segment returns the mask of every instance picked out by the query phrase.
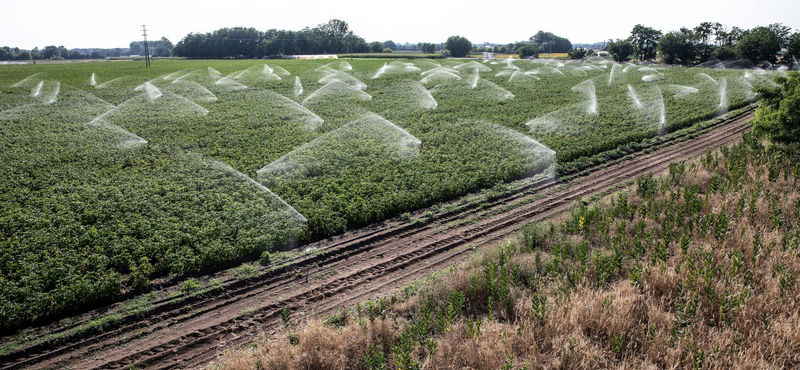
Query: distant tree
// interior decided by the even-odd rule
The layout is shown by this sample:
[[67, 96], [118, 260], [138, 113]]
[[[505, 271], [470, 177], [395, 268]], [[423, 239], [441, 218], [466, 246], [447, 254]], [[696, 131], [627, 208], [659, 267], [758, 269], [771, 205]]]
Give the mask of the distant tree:
[[257, 50], [257, 55], [261, 57], [276, 58], [281, 58], [284, 54], [292, 55], [285, 52], [283, 45], [284, 44], [283, 40], [275, 39], [265, 39], [259, 46]]
[[757, 27], [746, 34], [739, 40], [735, 47], [736, 52], [738, 57], [751, 62], [755, 64], [762, 61], [766, 61], [773, 63], [777, 63], [777, 54], [781, 49], [780, 44], [780, 40], [772, 30], [766, 27]]
[[550, 32], [545, 32], [540, 30], [535, 35], [530, 37], [529, 40], [530, 41], [538, 46], [539, 50], [544, 53], [566, 53], [572, 49], [572, 43], [567, 39], [556, 35]]
[[611, 55], [614, 60], [618, 62], [624, 62], [629, 60], [632, 55], [634, 55], [636, 47], [633, 44], [633, 43], [627, 40], [618, 40], [608, 43], [608, 51]]
[[60, 52], [58, 47], [52, 45], [50, 46], [46, 46], [43, 51], [43, 58], [46, 59], [52, 59], [60, 57]]
[[[586, 57], [594, 56], [597, 54], [594, 49], [590, 49], [586, 50]], [[607, 44], [603, 46], [605, 50], [602, 51], [608, 51], [607, 48], [608, 48], [608, 44]]]
[[768, 27], [775, 35], [778, 38], [780, 47], [783, 48], [788, 48], [790, 39], [792, 28], [788, 26], [786, 26], [781, 23], [776, 23], [768, 25]]
[[658, 45], [658, 39], [662, 36], [662, 32], [658, 30], [638, 24], [632, 29], [629, 40], [634, 46], [634, 57], [640, 61], [651, 60], [655, 58]]
[[720, 60], [727, 60], [736, 58], [736, 53], [733, 47], [727, 46], [721, 46], [714, 49], [713, 56]]
[[348, 38], [350, 45], [348, 45], [348, 51], [351, 47], [353, 53], [370, 53], [370, 47], [363, 38], [355, 35], [351, 32]]
[[467, 56], [472, 49], [472, 44], [467, 38], [460, 36], [452, 36], [447, 39], [444, 48], [449, 50], [452, 56], [458, 58]]
[[800, 58], [800, 32], [796, 32], [790, 37], [789, 42], [787, 53], [789, 59], [791, 60], [791, 57]]
[[393, 49], [391, 50], [395, 50], [397, 49], [397, 45], [392, 40], [388, 40], [383, 43], [383, 47], [386, 48]]
[[59, 52], [59, 56], [62, 58], [66, 58], [65, 59], [69, 57], [69, 50], [67, 49], [63, 46], [59, 46], [58, 48]]
[[320, 51], [327, 53], [340, 53], [349, 51], [349, 37], [351, 33], [349, 29], [349, 25], [344, 21], [336, 19], [330, 19], [327, 23], [319, 24], [316, 28], [312, 30], [317, 36], [317, 40], [320, 44], [322, 50]]
[[172, 56], [172, 51], [174, 47], [171, 41], [164, 37], [154, 43], [155, 49], [153, 53], [154, 56], [163, 57], [168, 57]]
[[382, 43], [378, 41], [374, 41], [369, 44], [370, 50], [373, 53], [378, 53], [382, 52], [383, 48], [383, 43]]
[[796, 151], [800, 142], [800, 74], [794, 73], [787, 78], [781, 77], [776, 78], [777, 88], [757, 88], [756, 92], [761, 96], [761, 102], [756, 112], [753, 128], [754, 133], [765, 136], [775, 143], [792, 147]]
[[728, 46], [732, 47], [736, 45], [740, 39], [744, 36], [745, 30], [735, 26], [725, 33], [724, 38], [721, 43], [722, 46]]
[[585, 58], [587, 53], [587, 50], [581, 47], [579, 48], [575, 48], [571, 49], [568, 53], [568, 57], [571, 59], [576, 60]]
[[85, 57], [86, 56], [79, 51], [77, 50], [71, 50], [65, 58], [66, 59], [84, 59]]
[[139, 41], [131, 41], [129, 45], [130, 55], [143, 55], [144, 53], [144, 49], [143, 42]]
[[435, 44], [431, 43], [423, 43], [420, 45], [420, 49], [423, 53], [430, 54], [434, 53], [436, 48]]
[[[693, 45], [694, 52], [701, 62], [705, 62], [711, 57], [713, 50], [713, 46], [709, 44], [714, 33], [714, 23], [710, 22], [703, 22], [693, 29], [693, 34], [690, 30], [681, 28], [681, 30], [688, 42], [692, 43]], [[680, 63], [684, 65], [689, 63]]]
[[38, 47], [35, 47], [35, 48], [31, 50], [31, 52], [33, 59], [41, 59], [42, 57], [40, 51]]
[[520, 58], [538, 57], [540, 51], [536, 45], [525, 45], [517, 49], [518, 54]]
[[22, 51], [20, 52], [14, 56], [14, 60], [26, 61], [27, 60], [32, 60], [32, 56], [30, 52], [26, 51]]
[[697, 56], [697, 50], [693, 41], [694, 35], [692, 31], [684, 28], [680, 31], [673, 31], [666, 34], [659, 39], [658, 49], [661, 54], [662, 62], [669, 64], [676, 64], [689, 65], [694, 63]]
[[728, 31], [727, 27], [718, 22], [714, 22], [712, 25], [713, 35], [714, 33], [715, 44], [716, 46], [720, 46], [722, 45], [722, 41], [727, 33]]
[[391, 53], [394, 51], [390, 48], [384, 48], [383, 51], [383, 53]]
[[90, 57], [93, 59], [98, 59], [103, 57], [96, 51], [95, 51], [93, 52], [92, 52]]

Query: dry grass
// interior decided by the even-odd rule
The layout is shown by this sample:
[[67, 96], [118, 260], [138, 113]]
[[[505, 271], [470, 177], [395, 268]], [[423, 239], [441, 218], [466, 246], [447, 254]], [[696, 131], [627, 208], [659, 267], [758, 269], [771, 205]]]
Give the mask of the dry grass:
[[[572, 215], [544, 226], [478, 254], [449, 274], [439, 276], [409, 290], [393, 305], [387, 297], [385, 310], [354, 310], [348, 323], [339, 329], [312, 319], [298, 328], [261, 341], [256, 349], [228, 352], [218, 366], [222, 369], [402, 369], [406, 368], [443, 369], [797, 369], [800, 365], [800, 290], [796, 281], [800, 265], [800, 194], [797, 189], [798, 173], [790, 162], [776, 163], [764, 149], [742, 145], [686, 165], [685, 171], [675, 179], [660, 177], [654, 197], [638, 193], [635, 187], [601, 202], [598, 206], [576, 209]], [[445, 325], [437, 325], [437, 315], [452, 307], [453, 292], [461, 292], [466, 299], [458, 314]], [[386, 362], [365, 360], [365, 355], [383, 354]], [[695, 203], [685, 190], [693, 187], [700, 189]], [[688, 209], [692, 203], [698, 206], [697, 212], [675, 213], [675, 209]], [[781, 167], [780, 175], [770, 179], [769, 168]], [[404, 338], [413, 338], [406, 352], [402, 348]], [[739, 181], [734, 174], [736, 169], [746, 169]], [[419, 338], [414, 330], [425, 322]], [[619, 207], [624, 197], [629, 207]], [[290, 346], [290, 338], [300, 342]], [[410, 361], [400, 361], [404, 353]]]

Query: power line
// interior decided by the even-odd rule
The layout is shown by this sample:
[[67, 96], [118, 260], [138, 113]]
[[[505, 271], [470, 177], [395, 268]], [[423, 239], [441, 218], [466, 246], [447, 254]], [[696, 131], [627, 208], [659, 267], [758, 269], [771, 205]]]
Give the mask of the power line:
[[145, 58], [146, 63], [146, 67], [151, 67], [149, 48], [147, 40], [147, 33], [146, 26], [142, 24], [142, 30], [143, 34], [142, 35], [144, 38]]

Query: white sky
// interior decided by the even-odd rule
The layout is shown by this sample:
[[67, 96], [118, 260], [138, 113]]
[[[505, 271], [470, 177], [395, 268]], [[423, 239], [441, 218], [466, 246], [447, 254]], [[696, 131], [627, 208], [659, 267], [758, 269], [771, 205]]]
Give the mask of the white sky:
[[665, 31], [676, 30], [681, 27], [693, 27], [703, 21], [721, 22], [726, 25], [747, 28], [781, 22], [795, 29], [800, 28], [800, 0], [755, 1], [751, 0], [720, 0], [702, 1], [692, 0], [650, 1], [550, 0], [500, 1], [449, 1], [425, 0], [390, 1], [368, 0], [343, 1], [331, 0], [247, 1], [227, 0], [162, 1], [22, 0], [0, 0], [0, 14], [4, 15], [0, 28], [0, 45], [29, 49], [53, 44], [73, 48], [98, 48], [127, 47], [130, 41], [141, 39], [141, 25], [146, 23], [151, 39], [165, 36], [175, 44], [189, 32], [208, 32], [218, 28], [239, 26], [252, 27], [263, 31], [272, 28], [298, 30], [306, 26], [312, 27], [333, 18], [345, 20], [356, 34], [369, 41], [422, 42], [444, 42], [448, 36], [459, 34], [476, 43], [488, 42], [505, 43], [526, 39], [539, 30], [549, 31], [578, 43], [592, 43], [611, 38], [627, 38], [632, 27], [638, 23]]

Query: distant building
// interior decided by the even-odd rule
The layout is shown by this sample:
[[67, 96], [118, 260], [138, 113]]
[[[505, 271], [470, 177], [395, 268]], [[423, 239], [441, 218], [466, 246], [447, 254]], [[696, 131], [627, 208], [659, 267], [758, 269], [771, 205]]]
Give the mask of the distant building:
[[489, 52], [483, 52], [483, 58], [486, 59], [496, 59], [496, 57], [495, 53]]

